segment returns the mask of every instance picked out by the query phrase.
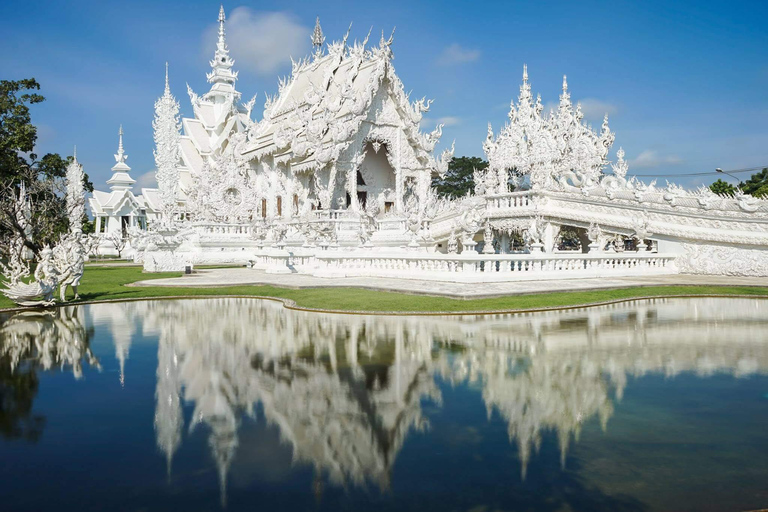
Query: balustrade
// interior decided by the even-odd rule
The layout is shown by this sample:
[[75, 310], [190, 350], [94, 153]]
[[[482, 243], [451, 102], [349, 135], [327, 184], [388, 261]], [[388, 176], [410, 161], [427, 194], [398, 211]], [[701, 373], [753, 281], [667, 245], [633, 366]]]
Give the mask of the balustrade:
[[530, 191], [525, 191], [521, 192], [516, 192], [505, 194], [487, 196], [487, 207], [490, 209], [505, 209], [526, 207], [533, 206], [533, 197], [534, 193]]
[[306, 264], [314, 267], [316, 276], [372, 276], [440, 280], [457, 280], [469, 282], [526, 280], [531, 279], [556, 279], [677, 273], [673, 255], [632, 253], [619, 254], [447, 254], [407, 253], [377, 254], [329, 252], [315, 255], [313, 264]]
[[249, 236], [251, 233], [251, 224], [230, 224], [208, 223], [196, 223], [195, 228], [199, 234], [208, 235], [236, 235]]

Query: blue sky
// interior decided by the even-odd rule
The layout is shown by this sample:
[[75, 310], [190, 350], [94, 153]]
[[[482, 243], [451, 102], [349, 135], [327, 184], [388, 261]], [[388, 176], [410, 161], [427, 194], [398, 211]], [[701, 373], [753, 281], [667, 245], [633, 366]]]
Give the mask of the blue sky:
[[[505, 122], [510, 100], [518, 94], [523, 64], [527, 63], [532, 86], [548, 106], [557, 103], [563, 73], [567, 75], [572, 98], [583, 102], [586, 115], [597, 125], [606, 111], [617, 137], [614, 151], [623, 145], [630, 163], [630, 173], [679, 175], [678, 181], [688, 184], [713, 181], [715, 177], [683, 178], [684, 173], [768, 166], [768, 2], [669, 2], [529, 2], [398, 1], [376, 2], [315, 2], [286, 0], [279, 2], [224, 2], [229, 18], [229, 46], [241, 76], [237, 86], [246, 100], [258, 92], [256, 114], [260, 119], [265, 93], [275, 93], [278, 77], [290, 72], [289, 54], [299, 58], [310, 51], [309, 35], [318, 15], [327, 39], [339, 39], [352, 21], [352, 37], [362, 39], [372, 25], [375, 40], [396, 25], [394, 66], [413, 98], [424, 96], [435, 99], [427, 120], [446, 123], [442, 144], [456, 140], [456, 155], [480, 155], [488, 121], [497, 129]], [[199, 93], [208, 90], [205, 75], [213, 52], [219, 1], [98, 1], [37, 2], [6, 0], [0, 6], [0, 79], [37, 78], [48, 101], [33, 108], [33, 122], [39, 126], [38, 153], [55, 152], [71, 154], [73, 144], [97, 188], [109, 177], [121, 122], [133, 176], [148, 185], [153, 168], [151, 125], [154, 99], [162, 93], [165, 61], [170, 63], [171, 86], [186, 116], [191, 115], [185, 82]]]

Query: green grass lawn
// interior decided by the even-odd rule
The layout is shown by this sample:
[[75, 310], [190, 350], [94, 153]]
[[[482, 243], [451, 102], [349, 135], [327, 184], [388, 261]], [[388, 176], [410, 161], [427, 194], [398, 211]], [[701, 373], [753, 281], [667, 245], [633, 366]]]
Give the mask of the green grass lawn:
[[[182, 273], [143, 274], [140, 267], [97, 267], [87, 266], [79, 291], [83, 300], [89, 301], [177, 296], [218, 296], [227, 295], [250, 296], [263, 296], [292, 299], [300, 306], [308, 308], [367, 311], [428, 312], [493, 311], [569, 306], [640, 297], [686, 295], [739, 295], [768, 296], [768, 287], [726, 286], [661, 286], [621, 289], [517, 295], [495, 298], [466, 300], [367, 290], [358, 288], [327, 288], [295, 289], [250, 285], [215, 288], [163, 287], [127, 287], [126, 284], [138, 281], [180, 276]], [[0, 308], [9, 308], [15, 305], [0, 294]]]

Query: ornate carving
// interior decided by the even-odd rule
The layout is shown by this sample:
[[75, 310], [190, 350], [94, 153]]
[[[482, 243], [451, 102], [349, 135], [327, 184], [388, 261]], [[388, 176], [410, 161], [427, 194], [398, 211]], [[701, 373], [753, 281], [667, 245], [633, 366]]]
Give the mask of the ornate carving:
[[691, 243], [682, 244], [686, 253], [675, 261], [680, 273], [739, 276], [768, 276], [768, 251], [759, 249], [749, 249], [716, 245], [710, 245]]
[[[180, 156], [179, 151], [181, 124], [179, 118], [179, 103], [170, 92], [168, 76], [168, 68], [166, 63], [166, 77], [164, 94], [155, 102], [155, 115], [153, 123], [155, 150], [154, 154], [156, 169], [156, 176], [162, 204], [161, 227], [166, 229], [171, 226], [176, 215], [179, 180], [178, 164]], [[194, 104], [197, 98], [192, 98]], [[191, 96], [195, 94], [190, 90]]]

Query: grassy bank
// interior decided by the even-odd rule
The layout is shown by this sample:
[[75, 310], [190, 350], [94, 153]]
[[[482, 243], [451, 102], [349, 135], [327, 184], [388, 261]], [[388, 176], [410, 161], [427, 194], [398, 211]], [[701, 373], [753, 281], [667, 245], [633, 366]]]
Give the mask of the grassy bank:
[[[660, 286], [623, 289], [549, 293], [466, 300], [375, 291], [356, 288], [328, 288], [292, 289], [269, 286], [233, 286], [217, 288], [157, 287], [128, 287], [124, 285], [137, 281], [181, 276], [181, 273], [143, 274], [140, 267], [87, 267], [80, 288], [81, 298], [86, 301], [146, 298], [169, 296], [220, 296], [224, 295], [263, 296], [292, 299], [300, 306], [309, 308], [364, 311], [435, 312], [480, 311], [524, 309], [568, 306], [641, 297], [679, 295], [741, 295], [768, 296], [768, 287], [722, 286]], [[14, 306], [12, 302], [0, 295], [0, 308], [9, 308]]]

